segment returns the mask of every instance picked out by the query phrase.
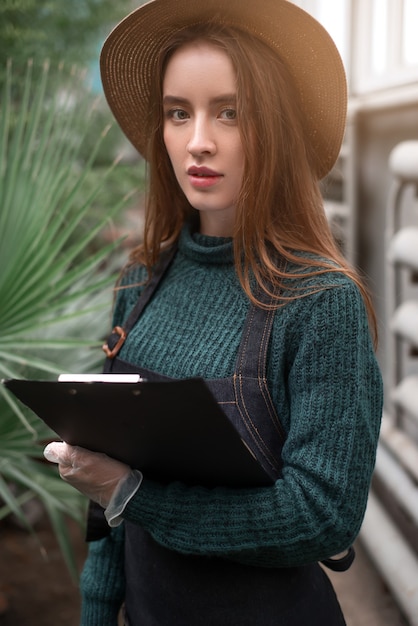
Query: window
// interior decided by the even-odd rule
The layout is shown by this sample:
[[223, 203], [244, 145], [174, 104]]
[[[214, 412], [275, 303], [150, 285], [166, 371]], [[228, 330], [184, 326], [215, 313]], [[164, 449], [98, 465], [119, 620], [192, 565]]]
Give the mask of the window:
[[323, 24], [333, 38], [341, 54], [349, 79], [350, 93], [363, 95], [374, 91], [413, 83], [418, 85], [418, 0], [292, 0], [298, 5], [311, 14]]
[[404, 0], [403, 15], [403, 34], [402, 57], [406, 66], [414, 66], [418, 67], [418, 42], [417, 38], [418, 16], [418, 4], [417, 0]]
[[417, 35], [418, 13], [418, 0], [352, 0], [353, 10], [352, 59], [352, 83], [353, 91], [361, 94], [385, 88], [398, 86], [418, 81], [418, 39]]

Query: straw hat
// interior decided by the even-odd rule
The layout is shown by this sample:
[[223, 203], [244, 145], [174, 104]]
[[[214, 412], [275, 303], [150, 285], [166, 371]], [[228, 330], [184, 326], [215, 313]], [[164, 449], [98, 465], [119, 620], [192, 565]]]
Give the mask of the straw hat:
[[301, 106], [306, 118], [308, 136], [318, 156], [317, 178], [323, 178], [334, 165], [340, 150], [345, 128], [347, 101], [346, 79], [342, 61], [334, 43], [325, 29], [310, 15], [287, 0], [157, 0], [153, 0], [135, 10], [119, 23], [110, 34], [104, 44], [100, 59], [103, 88], [109, 105], [122, 130], [137, 150], [146, 157], [147, 130], [145, 121], [149, 105], [151, 83], [155, 74], [156, 62], [162, 45], [178, 30], [209, 21], [238, 28], [260, 39], [278, 53], [288, 67], [300, 96]]

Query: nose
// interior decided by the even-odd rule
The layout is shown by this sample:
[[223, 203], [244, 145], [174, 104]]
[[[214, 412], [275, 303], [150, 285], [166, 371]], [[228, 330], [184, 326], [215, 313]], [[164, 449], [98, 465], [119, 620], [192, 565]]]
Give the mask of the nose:
[[194, 121], [193, 125], [191, 125], [191, 134], [187, 146], [187, 150], [191, 155], [196, 156], [206, 154], [210, 155], [216, 153], [216, 143], [213, 134], [212, 126], [209, 120], [202, 116], [197, 116]]

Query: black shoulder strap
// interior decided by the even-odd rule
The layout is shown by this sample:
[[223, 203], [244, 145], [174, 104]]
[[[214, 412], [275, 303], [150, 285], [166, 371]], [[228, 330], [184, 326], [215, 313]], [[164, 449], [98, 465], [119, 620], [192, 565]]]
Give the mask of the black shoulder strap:
[[127, 336], [139, 318], [143, 310], [148, 303], [171, 264], [177, 251], [178, 246], [175, 244], [168, 249], [163, 251], [159, 259], [151, 278], [145, 287], [128, 317], [123, 327], [119, 326], [114, 327], [111, 334], [103, 348], [107, 358], [112, 359], [116, 357], [126, 339]]

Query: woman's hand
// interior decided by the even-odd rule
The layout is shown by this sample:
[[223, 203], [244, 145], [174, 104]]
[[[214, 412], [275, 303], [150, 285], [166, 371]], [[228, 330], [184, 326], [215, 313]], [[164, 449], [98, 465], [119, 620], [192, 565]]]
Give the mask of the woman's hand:
[[87, 449], [58, 442], [54, 442], [47, 445], [44, 451], [45, 458], [49, 461], [58, 464], [60, 474], [63, 479], [89, 498], [106, 509], [118, 485], [132, 473], [130, 467], [102, 453], [91, 452]]

